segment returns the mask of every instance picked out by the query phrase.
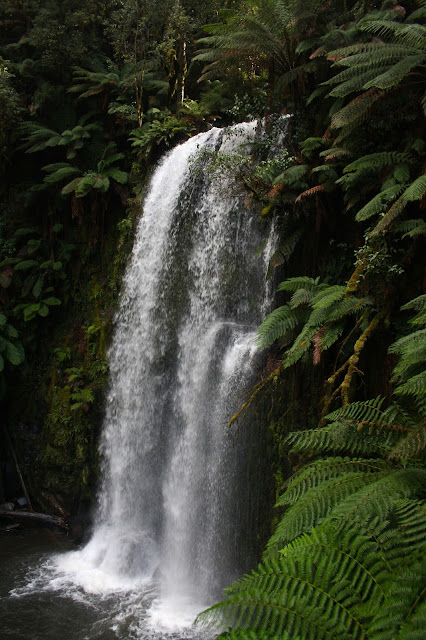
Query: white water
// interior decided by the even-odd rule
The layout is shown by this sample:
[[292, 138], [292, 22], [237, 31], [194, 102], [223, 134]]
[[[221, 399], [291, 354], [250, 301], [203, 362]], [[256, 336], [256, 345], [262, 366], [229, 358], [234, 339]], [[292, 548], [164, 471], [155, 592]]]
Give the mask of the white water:
[[[140, 611], [138, 622], [141, 638], [154, 637], [152, 630], [181, 631], [190, 627], [197, 613], [221, 597], [221, 588], [248, 568], [245, 547], [247, 542], [250, 505], [247, 459], [248, 443], [234, 438], [225, 424], [238, 408], [253, 371], [255, 331], [271, 298], [264, 281], [273, 241], [261, 255], [255, 255], [266, 232], [255, 212], [248, 211], [231, 179], [217, 181], [205, 171], [201, 150], [224, 150], [228, 153], [254, 134], [254, 122], [234, 128], [240, 135], [227, 135], [219, 128], [196, 136], [168, 153], [154, 173], [138, 229], [133, 253], [126, 273], [113, 341], [109, 354], [111, 374], [102, 442], [104, 465], [100, 502], [92, 538], [82, 550], [59, 556], [44, 566], [44, 588], [64, 591], [68, 595], [91, 601], [123, 593], [115, 618]], [[32, 588], [42, 588], [39, 576]], [[200, 156], [199, 163], [190, 161], [196, 153]]]

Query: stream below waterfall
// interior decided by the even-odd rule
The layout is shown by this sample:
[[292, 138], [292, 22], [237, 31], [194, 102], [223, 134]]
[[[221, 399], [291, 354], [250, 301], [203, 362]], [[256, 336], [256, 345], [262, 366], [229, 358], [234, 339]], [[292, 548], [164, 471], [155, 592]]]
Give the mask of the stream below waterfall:
[[2, 640], [206, 640], [212, 636], [203, 629], [191, 627], [198, 610], [187, 610], [184, 616], [179, 608], [162, 611], [158, 597], [158, 585], [147, 583], [125, 588], [111, 585], [108, 590], [102, 582], [97, 584], [95, 574], [90, 577], [86, 574], [87, 581], [84, 585], [84, 567], [76, 565], [74, 570], [82, 572], [82, 584], [77, 585], [60, 569], [61, 563], [73, 547], [73, 542], [61, 534], [55, 534], [46, 529], [37, 531], [31, 530], [0, 537], [0, 636]]
[[167, 153], [153, 174], [124, 280], [109, 354], [110, 372], [102, 439], [103, 469], [91, 540], [82, 548], [54, 553], [55, 539], [49, 536], [24, 537], [19, 552], [20, 536], [2, 539], [2, 566], [7, 567], [2, 577], [1, 639], [32, 640], [152, 639], [199, 639], [209, 637], [204, 630], [192, 627], [196, 614], [223, 597], [223, 588], [253, 566], [257, 553], [256, 542], [260, 495], [256, 478], [261, 475], [261, 453], [257, 431], [244, 424], [244, 434], [235, 434], [225, 425], [238, 409], [261, 364], [257, 359], [256, 329], [271, 306], [272, 285], [267, 283], [266, 274], [275, 242], [273, 229], [244, 200], [244, 194], [230, 175], [208, 169], [214, 158], [247, 155], [256, 133], [256, 123], [245, 123], [226, 130], [213, 129], [192, 138]]

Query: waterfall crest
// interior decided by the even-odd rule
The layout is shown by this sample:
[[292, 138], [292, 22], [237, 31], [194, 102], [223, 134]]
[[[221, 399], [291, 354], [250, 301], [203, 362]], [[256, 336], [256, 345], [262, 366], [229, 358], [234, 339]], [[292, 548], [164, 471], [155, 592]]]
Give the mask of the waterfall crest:
[[239, 438], [234, 439], [225, 424], [241, 402], [241, 394], [252, 376], [256, 329], [263, 316], [270, 297], [265, 278], [273, 241], [273, 232], [263, 253], [258, 251], [266, 232], [257, 212], [247, 209], [230, 178], [215, 179], [207, 169], [210, 152], [231, 152], [253, 137], [256, 123], [247, 123], [228, 130], [213, 129], [194, 137], [169, 152], [154, 172], [125, 277], [112, 345], [110, 349], [110, 381], [101, 447], [104, 461], [103, 478], [93, 537], [78, 556], [100, 585], [131, 587], [138, 583], [157, 584], [158, 602], [194, 601], [195, 611], [219, 598], [222, 586], [248, 567], [242, 565], [241, 551], [248, 522], [247, 450]]

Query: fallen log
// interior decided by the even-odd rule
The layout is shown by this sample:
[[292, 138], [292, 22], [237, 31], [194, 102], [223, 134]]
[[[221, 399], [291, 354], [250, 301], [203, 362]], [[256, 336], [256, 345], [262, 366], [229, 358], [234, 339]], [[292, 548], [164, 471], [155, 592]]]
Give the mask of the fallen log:
[[8, 518], [9, 520], [13, 520], [17, 522], [28, 523], [51, 525], [62, 528], [66, 530], [68, 529], [68, 525], [62, 518], [32, 511], [14, 510], [12, 511], [4, 509], [0, 509], [0, 518]]

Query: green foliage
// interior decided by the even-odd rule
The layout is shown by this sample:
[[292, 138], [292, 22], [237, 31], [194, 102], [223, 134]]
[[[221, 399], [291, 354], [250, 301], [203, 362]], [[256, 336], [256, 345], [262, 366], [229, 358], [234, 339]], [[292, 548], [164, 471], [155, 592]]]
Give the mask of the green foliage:
[[350, 294], [345, 286], [335, 285], [331, 286], [325, 283], [320, 283], [318, 278], [314, 279], [307, 277], [294, 277], [283, 282], [279, 285], [278, 290], [292, 292], [292, 297], [287, 304], [272, 311], [263, 322], [258, 331], [258, 343], [260, 347], [267, 347], [277, 340], [286, 347], [284, 351], [282, 360], [284, 369], [291, 366], [301, 359], [313, 346], [313, 363], [318, 365], [322, 353], [336, 343], [348, 323], [351, 335], [361, 324], [357, 319], [367, 314], [372, 302], [368, 297], [361, 298]]
[[6, 361], [15, 366], [18, 366], [24, 361], [25, 357], [24, 350], [22, 344], [18, 339], [18, 332], [12, 324], [8, 323], [7, 318], [4, 314], [0, 313], [0, 373], [3, 373]]
[[189, 136], [195, 128], [193, 124], [181, 119], [166, 114], [162, 119], [156, 119], [143, 127], [132, 131], [129, 140], [136, 153], [143, 156], [149, 156], [155, 145], [163, 145], [168, 146], [180, 136], [184, 135]]
[[[423, 329], [426, 321], [425, 296], [419, 296], [403, 306], [403, 310], [416, 312], [409, 322], [411, 331], [392, 345], [390, 351], [399, 356], [392, 378], [398, 383], [393, 394], [399, 400], [410, 399], [405, 409], [395, 401], [384, 409], [385, 398], [350, 403], [326, 416], [327, 425], [313, 430], [290, 433], [286, 442], [301, 458], [302, 466], [285, 484], [285, 490], [276, 505], [285, 511], [267, 545], [262, 565], [227, 588], [227, 599], [199, 614], [198, 623], [231, 630], [220, 637], [229, 638], [239, 630], [271, 639], [284, 632], [299, 634], [304, 638], [386, 639], [422, 637], [425, 622], [424, 591], [426, 515], [424, 507], [424, 489], [426, 485], [425, 454], [425, 385], [407, 387], [406, 383], [425, 371], [425, 354]], [[319, 284], [311, 279], [295, 279], [283, 285], [297, 294], [302, 283], [313, 288]], [[337, 296], [338, 289], [325, 288], [319, 294], [311, 290], [311, 300]]]

